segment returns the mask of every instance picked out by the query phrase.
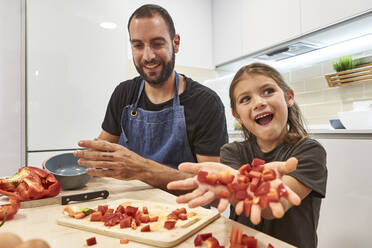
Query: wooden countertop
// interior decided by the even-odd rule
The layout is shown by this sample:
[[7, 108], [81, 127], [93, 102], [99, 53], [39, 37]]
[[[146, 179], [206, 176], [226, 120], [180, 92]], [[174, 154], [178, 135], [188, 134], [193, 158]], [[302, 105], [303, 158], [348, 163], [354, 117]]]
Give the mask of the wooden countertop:
[[[1, 232], [10, 232], [17, 233], [24, 240], [38, 238], [46, 240], [52, 248], [81, 247], [86, 247], [85, 240], [94, 236], [97, 240], [97, 245], [91, 247], [151, 247], [146, 245], [132, 241], [125, 245], [121, 245], [117, 239], [89, 232], [79, 230], [58, 225], [55, 221], [62, 216], [63, 205], [49, 205], [40, 207], [24, 209], [20, 209], [13, 219], [5, 223], [0, 229]], [[93, 178], [83, 189], [79, 190], [61, 192], [62, 195], [106, 189], [110, 192], [109, 198], [105, 200], [94, 200], [95, 204], [98, 205], [108, 200], [117, 200], [122, 198], [126, 198], [151, 201], [170, 204], [176, 204], [174, 196], [164, 191], [152, 187], [140, 181], [135, 180], [131, 181], [125, 181], [108, 178]], [[219, 241], [221, 245], [229, 246], [229, 240], [232, 226], [237, 225], [242, 229], [244, 233], [255, 236], [259, 242], [259, 248], [266, 248], [269, 241], [275, 248], [282, 247], [294, 247], [262, 233], [221, 216], [221, 217], [197, 233], [206, 233], [211, 232]], [[194, 247], [193, 241], [196, 235], [195, 234], [176, 247]], [[4, 204], [4, 197], [0, 197], [0, 203]]]

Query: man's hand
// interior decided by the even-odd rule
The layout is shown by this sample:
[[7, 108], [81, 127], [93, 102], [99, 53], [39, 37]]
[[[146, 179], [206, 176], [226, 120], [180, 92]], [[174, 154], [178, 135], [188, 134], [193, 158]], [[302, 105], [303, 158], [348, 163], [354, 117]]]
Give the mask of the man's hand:
[[[209, 204], [214, 200], [218, 198], [218, 196], [221, 192], [228, 191], [227, 187], [223, 185], [218, 185], [214, 186], [199, 182], [196, 176], [185, 180], [175, 181], [168, 184], [168, 189], [181, 189], [185, 190], [196, 189], [191, 193], [177, 197], [177, 203], [187, 203], [191, 207], [195, 207]], [[235, 176], [239, 172], [227, 166], [219, 163], [210, 163], [206, 162], [197, 164], [193, 163], [184, 163], [179, 166], [179, 170], [196, 174], [200, 171], [212, 172], [217, 174], [222, 171], [228, 171]], [[296, 158], [291, 158], [284, 162], [273, 162], [265, 164], [265, 169], [274, 169], [278, 178], [270, 182], [270, 187], [276, 187], [282, 183], [282, 176], [295, 170], [298, 162]], [[290, 188], [284, 185], [288, 193], [288, 203], [286, 199], [284, 199], [279, 202], [270, 202], [269, 207], [274, 218], [281, 218], [289, 207], [288, 208], [289, 203], [296, 205], [300, 205], [301, 199]], [[254, 224], [258, 224], [261, 219], [261, 207], [257, 204], [253, 204], [250, 213], [251, 222]], [[236, 213], [240, 215], [244, 210], [244, 201], [235, 202], [231, 197], [230, 200], [235, 206]], [[221, 198], [217, 209], [222, 212], [228, 207], [229, 199]], [[248, 186], [247, 193], [254, 198], [254, 194], [250, 191]], [[238, 180], [235, 177], [234, 181]]]
[[147, 159], [144, 158], [126, 148], [118, 144], [112, 143], [102, 140], [95, 139], [93, 140], [85, 140], [79, 141], [78, 145], [84, 148], [88, 148], [88, 150], [78, 150], [74, 151], [74, 156], [79, 157], [78, 164], [82, 166], [90, 167], [92, 168], [86, 169], [87, 173], [93, 176], [107, 177], [111, 177], [119, 179], [128, 180], [137, 179], [141, 180], [141, 176], [144, 172], [143, 164], [145, 166]]

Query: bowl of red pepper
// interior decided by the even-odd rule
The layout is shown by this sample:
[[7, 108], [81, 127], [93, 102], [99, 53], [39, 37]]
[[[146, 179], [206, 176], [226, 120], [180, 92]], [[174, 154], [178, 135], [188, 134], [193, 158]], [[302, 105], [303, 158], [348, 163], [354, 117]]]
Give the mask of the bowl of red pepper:
[[86, 167], [81, 166], [77, 164], [78, 158], [73, 155], [73, 153], [64, 153], [52, 157], [47, 160], [44, 165], [46, 170], [53, 174], [60, 183], [63, 190], [79, 189], [85, 186], [87, 182], [91, 179], [90, 175], [86, 173]]

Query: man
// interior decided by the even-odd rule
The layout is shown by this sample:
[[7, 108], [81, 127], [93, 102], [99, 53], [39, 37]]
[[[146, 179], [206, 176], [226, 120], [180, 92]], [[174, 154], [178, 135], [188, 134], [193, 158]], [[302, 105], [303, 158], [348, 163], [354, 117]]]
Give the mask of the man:
[[90, 149], [74, 151], [74, 155], [80, 158], [78, 163], [83, 166], [93, 167], [86, 172], [94, 176], [112, 177], [125, 180], [136, 179], [141, 180], [151, 185], [165, 190], [168, 182], [187, 178], [192, 175], [177, 170], [178, 164], [185, 161], [194, 162], [219, 161], [219, 148], [228, 141], [224, 107], [220, 99], [214, 92], [189, 78], [174, 71], [175, 55], [179, 50], [180, 36], [176, 34], [172, 19], [166, 10], [156, 5], [144, 5], [136, 10], [129, 19], [128, 28], [134, 64], [140, 76], [122, 83], [117, 86], [110, 99], [102, 126], [102, 131], [97, 140], [80, 141], [79, 146]]

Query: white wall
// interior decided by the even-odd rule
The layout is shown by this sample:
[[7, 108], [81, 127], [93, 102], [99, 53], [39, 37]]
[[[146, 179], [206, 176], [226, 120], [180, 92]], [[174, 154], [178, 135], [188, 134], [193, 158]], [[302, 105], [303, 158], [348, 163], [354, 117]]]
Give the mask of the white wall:
[[24, 1], [20, 0], [0, 0], [0, 92], [0, 162], [0, 177], [9, 176], [15, 173], [25, 162], [25, 123], [24, 114], [25, 110], [24, 93], [24, 44], [23, 40], [24, 22]]

